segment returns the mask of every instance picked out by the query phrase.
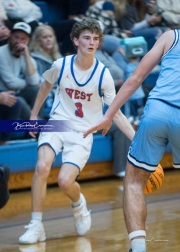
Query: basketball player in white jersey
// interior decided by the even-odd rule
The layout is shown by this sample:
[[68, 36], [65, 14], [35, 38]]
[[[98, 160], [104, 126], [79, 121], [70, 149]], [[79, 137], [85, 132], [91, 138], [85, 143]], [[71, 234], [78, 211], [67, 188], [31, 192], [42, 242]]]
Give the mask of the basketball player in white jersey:
[[163, 34], [158, 40], [154, 46], [141, 61], [138, 67], [129, 79], [125, 82], [102, 120], [84, 134], [84, 137], [95, 130], [104, 129], [103, 134], [106, 134], [111, 125], [111, 121], [118, 110], [128, 99], [142, 83], [143, 81], [153, 68], [157, 64], [161, 61], [161, 70], [155, 86], [150, 93], [137, 131], [131, 145], [128, 155], [128, 159], [124, 184], [124, 215], [131, 245], [130, 251], [135, 252], [146, 252], [146, 245], [145, 238], [146, 236], [145, 225], [147, 213], [143, 190], [150, 173], [154, 171], [161, 160], [165, 152], [167, 144], [170, 143], [172, 148], [173, 164], [174, 168], [180, 168], [180, 80], [180, 30], [172, 30]]
[[[66, 120], [66, 132], [42, 132], [39, 137], [38, 144], [38, 159], [32, 186], [32, 217], [25, 233], [19, 238], [19, 242], [23, 244], [31, 244], [47, 240], [42, 222], [43, 203], [46, 195], [46, 189], [47, 179], [53, 162], [58, 153], [62, 151], [62, 166], [59, 173], [58, 179], [58, 183], [61, 189], [70, 200], [72, 210], [74, 214], [75, 228], [78, 235], [84, 235], [91, 228], [91, 220], [90, 211], [87, 209], [85, 197], [80, 192], [80, 186], [77, 182], [76, 179], [84, 167], [89, 157], [93, 141], [93, 136], [91, 133], [87, 138], [83, 138], [83, 133], [103, 116], [103, 103], [111, 104], [115, 96], [115, 85], [108, 69], [94, 57], [95, 52], [101, 42], [103, 35], [102, 31], [98, 22], [94, 19], [84, 18], [81, 22], [77, 22], [73, 27], [71, 34], [71, 38], [77, 50], [77, 54], [61, 58], [54, 62], [50, 70], [46, 71], [43, 75], [45, 81], [42, 85], [31, 113], [31, 120], [37, 120], [38, 111], [39, 111], [48, 94], [51, 90], [54, 83], [58, 83], [54, 101], [50, 116], [50, 120]], [[131, 141], [134, 135], [134, 131], [126, 118], [119, 110], [113, 121]], [[31, 132], [32, 137], [36, 135]]]

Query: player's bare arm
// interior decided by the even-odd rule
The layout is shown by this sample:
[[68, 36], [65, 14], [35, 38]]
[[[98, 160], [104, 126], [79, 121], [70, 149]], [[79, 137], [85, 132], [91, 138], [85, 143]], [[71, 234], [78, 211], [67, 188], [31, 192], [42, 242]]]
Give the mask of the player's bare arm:
[[[132, 126], [129, 122], [125, 115], [119, 110], [116, 114], [113, 119], [114, 122], [123, 133], [131, 140], [133, 139], [135, 132]], [[102, 134], [103, 136], [106, 135], [111, 126], [112, 122], [112, 120], [108, 119], [105, 115], [98, 123], [85, 132], [83, 136], [85, 137], [91, 133], [95, 131], [97, 131], [103, 129]]]
[[[40, 110], [40, 109], [47, 97], [52, 88], [53, 85], [46, 81], [44, 81], [40, 88], [36, 98], [35, 103], [31, 112], [30, 120], [37, 120], [38, 118], [38, 114]], [[34, 139], [36, 136], [37, 132], [31, 132], [29, 133]]]
[[133, 141], [132, 140], [134, 136], [135, 132], [132, 126], [129, 122], [126, 116], [119, 110], [118, 111], [114, 117], [113, 120], [114, 122], [118, 127], [129, 139], [129, 140]]

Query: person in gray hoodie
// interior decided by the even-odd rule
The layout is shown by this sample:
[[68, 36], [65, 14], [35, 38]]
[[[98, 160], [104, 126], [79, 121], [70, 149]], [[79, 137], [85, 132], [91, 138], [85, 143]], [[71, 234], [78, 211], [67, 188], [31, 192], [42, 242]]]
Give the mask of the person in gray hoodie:
[[[37, 70], [36, 63], [34, 59], [30, 55], [28, 44], [30, 40], [31, 32], [31, 27], [27, 23], [23, 22], [19, 22], [14, 25], [11, 35], [7, 44], [0, 47], [0, 56], [1, 60], [0, 69], [0, 89], [3, 91], [14, 91], [17, 97], [21, 104], [21, 118], [26, 120], [30, 118], [30, 113], [40, 86], [40, 76]], [[41, 118], [43, 115], [43, 109], [41, 112]]]

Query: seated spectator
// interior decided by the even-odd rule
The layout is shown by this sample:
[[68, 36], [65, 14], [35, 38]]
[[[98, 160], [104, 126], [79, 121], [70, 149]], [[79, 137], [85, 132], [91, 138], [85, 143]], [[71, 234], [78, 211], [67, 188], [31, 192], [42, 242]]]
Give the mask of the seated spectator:
[[[125, 115], [129, 118], [132, 117], [133, 119], [133, 121], [139, 121], [139, 119], [142, 114], [143, 109], [144, 105], [144, 101], [145, 95], [142, 85], [141, 85], [129, 99], [124, 105], [123, 108], [124, 109], [123, 111]], [[139, 62], [138, 58], [134, 57], [134, 58], [129, 59], [129, 63], [127, 65], [124, 76], [124, 82], [128, 79], [130, 75], [134, 72], [137, 67], [139, 63]]]
[[126, 2], [126, 6], [124, 14], [120, 18], [118, 21], [117, 19], [120, 29], [125, 30], [129, 30], [132, 34], [132, 36], [143, 36], [146, 40], [148, 44], [148, 50], [150, 50], [160, 35], [168, 29], [167, 27], [158, 26], [162, 19], [162, 16], [159, 14], [147, 15], [145, 6], [145, 2], [140, 0], [127, 0]]
[[[102, 31], [103, 29], [104, 37], [103, 42], [101, 46], [101, 50], [105, 51], [107, 53], [114, 58], [114, 59], [120, 68], [124, 71], [127, 63], [128, 63], [128, 59], [123, 56], [119, 51], [121, 38], [124, 38], [129, 36], [130, 35], [121, 29], [119, 29], [115, 14], [117, 5], [114, 5], [112, 2], [108, 1], [95, 1], [88, 9], [85, 16], [89, 16], [93, 18], [98, 19], [101, 25]], [[116, 52], [118, 55], [118, 64], [116, 60], [117, 58], [112, 55]]]
[[121, 86], [123, 82], [124, 71], [120, 68], [112, 57], [106, 52], [104, 51], [99, 48], [96, 50], [95, 57], [105, 65], [106, 65], [110, 72], [113, 78], [115, 84], [116, 92], [118, 91]]
[[[21, 108], [20, 103], [15, 95], [15, 92], [13, 91], [2, 91], [4, 92], [0, 92], [0, 120], [11, 120], [20, 119], [20, 114]], [[0, 132], [0, 145], [5, 144], [6, 141], [11, 139], [13, 134], [12, 134], [9, 132]]]
[[42, 75], [46, 70], [50, 68], [53, 62], [62, 56], [59, 51], [59, 47], [56, 38], [54, 30], [51, 26], [43, 24], [37, 27], [32, 36], [31, 41], [29, 45], [29, 50], [30, 48], [31, 55], [36, 61], [37, 65], [37, 69], [40, 75]]
[[31, 27], [33, 33], [34, 30], [38, 25], [39, 20], [42, 18], [42, 12], [39, 6], [36, 5], [36, 4], [29, 0], [3, 0], [3, 4], [7, 15], [9, 20], [12, 24], [13, 25], [18, 22], [24, 22], [28, 23]]
[[[33, 106], [37, 93], [39, 89], [40, 77], [38, 73], [35, 60], [31, 57], [29, 51], [28, 44], [30, 40], [31, 31], [31, 27], [27, 24], [23, 22], [19, 22], [14, 25], [11, 35], [7, 44], [0, 47], [0, 56], [2, 64], [0, 64], [0, 89], [3, 91], [11, 90], [15, 92], [17, 97], [21, 104], [21, 119], [29, 119], [32, 106]], [[41, 118], [43, 118], [43, 111], [41, 111]]]
[[108, 34], [112, 35], [116, 37], [122, 37], [126, 36], [118, 26], [115, 16], [115, 5], [110, 1], [98, 1], [91, 5], [90, 5], [86, 12], [86, 16], [89, 17], [94, 18], [100, 21], [104, 32], [104, 34]]
[[6, 44], [8, 39], [10, 35], [10, 29], [7, 27], [6, 22], [8, 19], [6, 13], [6, 12], [2, 3], [2, 0], [0, 0], [0, 46]]
[[156, 14], [160, 15], [162, 18], [162, 24], [166, 26], [172, 28], [170, 29], [179, 28], [180, 26], [180, 7], [179, 0], [175, 0], [171, 1], [167, 0], [149, 0], [147, 3], [147, 8], [151, 10], [149, 11], [151, 15]]
[[[45, 80], [42, 76], [43, 73], [50, 68], [53, 62], [62, 56], [59, 51], [59, 49], [55, 34], [55, 33], [52, 27], [48, 25], [41, 25], [36, 28], [34, 32], [29, 46], [31, 53], [31, 55], [35, 60], [37, 64], [37, 69], [41, 77], [41, 83]], [[54, 86], [54, 87], [48, 96], [45, 103], [45, 107], [46, 117], [50, 111], [53, 102], [54, 94], [56, 86]]]

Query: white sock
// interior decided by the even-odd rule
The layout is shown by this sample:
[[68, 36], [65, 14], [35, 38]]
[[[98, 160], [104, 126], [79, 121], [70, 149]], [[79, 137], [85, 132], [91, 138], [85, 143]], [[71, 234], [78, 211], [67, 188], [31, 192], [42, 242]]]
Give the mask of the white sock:
[[82, 201], [81, 198], [81, 194], [80, 197], [78, 201], [74, 202], [72, 200], [72, 207], [76, 207], [80, 206], [80, 205]]
[[146, 243], [145, 238], [136, 238], [132, 240], [131, 241], [131, 247], [133, 252], [146, 252]]
[[43, 213], [41, 212], [32, 212], [31, 217], [32, 215], [31, 222], [35, 223], [40, 222], [42, 222], [42, 217]]

